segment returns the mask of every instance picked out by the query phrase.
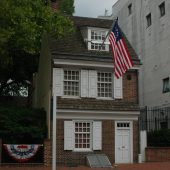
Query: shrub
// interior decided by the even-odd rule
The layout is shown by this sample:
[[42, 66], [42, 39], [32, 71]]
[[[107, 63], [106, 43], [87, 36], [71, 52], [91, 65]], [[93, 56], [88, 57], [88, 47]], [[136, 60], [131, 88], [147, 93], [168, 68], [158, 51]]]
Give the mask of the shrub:
[[46, 129], [46, 116], [45, 111], [42, 110], [30, 109], [22, 107], [2, 106], [0, 104], [0, 137], [4, 142], [9, 143], [26, 143], [24, 144], [33, 143], [41, 143], [46, 136], [47, 127]]
[[164, 129], [160, 130], [148, 132], [147, 138], [148, 142], [148, 146], [161, 147], [169, 147], [170, 145], [170, 129]]

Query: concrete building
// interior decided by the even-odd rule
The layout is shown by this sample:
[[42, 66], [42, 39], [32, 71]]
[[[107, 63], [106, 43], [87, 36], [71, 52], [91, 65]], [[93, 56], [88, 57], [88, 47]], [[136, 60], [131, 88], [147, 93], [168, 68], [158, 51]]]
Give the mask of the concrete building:
[[140, 70], [139, 77], [139, 101], [141, 106], [168, 106], [170, 103], [170, 55], [170, 0], [119, 0], [112, 8], [112, 19], [118, 16], [119, 20], [119, 24], [121, 28], [137, 53], [142, 62], [142, 66]]

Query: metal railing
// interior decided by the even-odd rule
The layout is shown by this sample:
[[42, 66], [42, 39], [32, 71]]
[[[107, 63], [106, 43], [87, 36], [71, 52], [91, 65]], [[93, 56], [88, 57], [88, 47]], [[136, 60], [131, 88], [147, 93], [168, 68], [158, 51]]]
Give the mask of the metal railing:
[[147, 132], [157, 130], [166, 129], [170, 129], [170, 107], [143, 107], [145, 108], [141, 108], [140, 113], [139, 120], [140, 130], [146, 130]]

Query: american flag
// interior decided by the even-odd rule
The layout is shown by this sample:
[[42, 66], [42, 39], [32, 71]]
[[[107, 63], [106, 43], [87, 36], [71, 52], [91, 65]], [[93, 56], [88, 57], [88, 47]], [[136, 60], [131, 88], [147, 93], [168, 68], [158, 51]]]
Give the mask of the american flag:
[[114, 61], [114, 73], [117, 78], [121, 77], [124, 73], [132, 67], [133, 67], [133, 62], [127, 48], [124, 40], [120, 29], [118, 23], [118, 19], [117, 19], [109, 35], [109, 39], [113, 55]]

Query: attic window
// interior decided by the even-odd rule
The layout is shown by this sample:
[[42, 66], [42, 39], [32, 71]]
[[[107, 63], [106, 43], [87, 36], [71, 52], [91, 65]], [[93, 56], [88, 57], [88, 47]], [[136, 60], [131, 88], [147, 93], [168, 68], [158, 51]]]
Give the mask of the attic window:
[[102, 45], [104, 38], [105, 40], [106, 35], [106, 31], [95, 30], [91, 30], [91, 36], [90, 34], [91, 41], [90, 48], [88, 49], [95, 50], [107, 51], [109, 50], [108, 46], [109, 45], [105, 43]]

